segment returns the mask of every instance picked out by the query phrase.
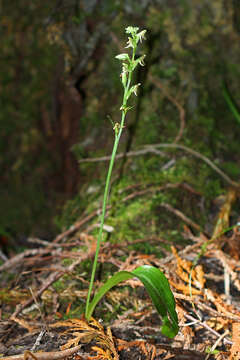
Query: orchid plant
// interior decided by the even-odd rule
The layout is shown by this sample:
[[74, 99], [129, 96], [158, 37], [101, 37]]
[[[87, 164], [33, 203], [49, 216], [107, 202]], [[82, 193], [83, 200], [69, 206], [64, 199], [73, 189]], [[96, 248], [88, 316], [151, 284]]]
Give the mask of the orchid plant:
[[120, 108], [121, 114], [121, 122], [113, 124], [113, 129], [115, 137], [111, 158], [107, 175], [104, 193], [100, 225], [97, 241], [96, 251], [92, 269], [91, 277], [88, 292], [85, 313], [86, 320], [89, 321], [97, 304], [106, 293], [114, 286], [123, 281], [136, 277], [143, 283], [157, 310], [162, 319], [162, 325], [161, 329], [162, 333], [172, 339], [178, 332], [178, 320], [175, 308], [175, 300], [171, 290], [167, 279], [161, 270], [155, 267], [146, 265], [139, 267], [132, 271], [120, 271], [107, 280], [107, 282], [98, 289], [91, 301], [90, 300], [94, 282], [99, 252], [102, 240], [106, 209], [110, 188], [110, 182], [115, 159], [120, 138], [124, 127], [126, 114], [132, 107], [127, 105], [132, 94], [137, 95], [137, 90], [140, 84], [132, 85], [132, 76], [135, 69], [138, 65], [144, 66], [144, 61], [145, 55], [136, 58], [136, 50], [139, 43], [145, 39], [146, 30], [139, 31], [138, 27], [129, 26], [125, 29], [128, 35], [128, 39], [126, 48], [131, 48], [131, 56], [127, 53], [121, 53], [115, 57], [122, 62], [122, 71], [120, 76], [123, 88], [123, 97], [122, 104]]

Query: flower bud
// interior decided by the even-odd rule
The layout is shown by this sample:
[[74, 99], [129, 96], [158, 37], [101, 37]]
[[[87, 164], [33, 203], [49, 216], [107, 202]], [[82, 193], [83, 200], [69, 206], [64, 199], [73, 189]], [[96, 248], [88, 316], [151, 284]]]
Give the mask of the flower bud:
[[120, 54], [114, 57], [117, 58], [119, 60], [123, 61], [127, 60], [130, 61], [129, 55], [127, 53], [124, 53]]

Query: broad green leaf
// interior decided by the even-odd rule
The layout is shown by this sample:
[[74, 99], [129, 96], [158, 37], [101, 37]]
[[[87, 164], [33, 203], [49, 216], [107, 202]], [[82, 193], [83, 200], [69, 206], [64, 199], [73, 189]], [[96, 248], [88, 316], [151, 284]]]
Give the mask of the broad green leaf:
[[172, 339], [178, 332], [178, 320], [177, 315], [175, 309], [175, 300], [170, 288], [167, 278], [165, 276], [159, 269], [152, 266], [145, 265], [137, 268], [131, 272], [126, 271], [122, 271], [115, 274], [99, 289], [89, 306], [88, 312], [86, 316], [87, 320], [89, 320], [97, 304], [106, 293], [113, 287], [119, 283], [134, 277], [136, 277], [143, 283], [157, 310], [159, 314], [162, 318], [162, 327], [161, 329], [162, 333]]
[[156, 308], [158, 312], [162, 318], [162, 326], [161, 330], [163, 334], [171, 338], [173, 338], [178, 332], [178, 320], [177, 315], [175, 309], [175, 300], [167, 279], [163, 273], [158, 268], [151, 266], [146, 265], [137, 268], [131, 272], [140, 279], [144, 285]]

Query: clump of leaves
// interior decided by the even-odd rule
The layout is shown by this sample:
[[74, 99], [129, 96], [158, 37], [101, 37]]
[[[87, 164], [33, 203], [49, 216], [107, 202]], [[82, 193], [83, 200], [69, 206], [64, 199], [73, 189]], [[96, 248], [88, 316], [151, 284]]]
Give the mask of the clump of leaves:
[[132, 108], [128, 105], [128, 101], [132, 94], [137, 95], [137, 90], [140, 84], [131, 85], [133, 72], [138, 65], [144, 66], [144, 61], [145, 55], [136, 58], [136, 52], [137, 46], [145, 37], [146, 29], [138, 32], [139, 28], [130, 26], [126, 28], [126, 33], [129, 35], [126, 48], [131, 48], [132, 52], [131, 57], [127, 53], [123, 53], [116, 56], [118, 60], [122, 61], [122, 66], [121, 79], [123, 87], [123, 100], [120, 108], [121, 112], [121, 122], [113, 124], [113, 130], [115, 135], [115, 139], [106, 180], [99, 233], [98, 233], [96, 250], [88, 293], [85, 312], [85, 318], [89, 321], [96, 306], [103, 296], [114, 286], [123, 281], [136, 277], [142, 282], [151, 298], [158, 312], [162, 318], [162, 325], [161, 332], [172, 339], [178, 332], [178, 320], [175, 308], [175, 300], [166, 277], [158, 268], [149, 265], [141, 266], [132, 271], [121, 271], [113, 275], [96, 293], [91, 302], [90, 301], [91, 294], [95, 277], [98, 257], [102, 236], [105, 218], [106, 208], [110, 190], [110, 181], [119, 142], [124, 126], [127, 112]]

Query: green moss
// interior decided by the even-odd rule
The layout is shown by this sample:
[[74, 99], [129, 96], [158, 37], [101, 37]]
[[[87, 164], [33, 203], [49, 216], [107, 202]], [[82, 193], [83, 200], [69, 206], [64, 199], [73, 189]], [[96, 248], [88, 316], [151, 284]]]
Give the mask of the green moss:
[[224, 171], [235, 179], [238, 180], [239, 178], [240, 172], [239, 168], [239, 164], [237, 162], [229, 161], [224, 164], [223, 163], [223, 167]]
[[155, 254], [156, 257], [161, 258], [162, 258], [164, 253], [163, 252], [161, 249], [161, 244], [159, 245], [149, 243], [151, 242], [145, 241], [147, 242], [133, 244], [128, 247], [130, 251], [133, 250], [134, 250], [139, 253], [142, 253], [148, 255]]
[[75, 260], [72, 259], [66, 258], [62, 260], [63, 265], [67, 267], [68, 266], [70, 266], [73, 262]]
[[[138, 198], [123, 205], [119, 202], [116, 210], [114, 211], [114, 215], [109, 217], [106, 222], [109, 225], [113, 226], [114, 230], [113, 234], [112, 239], [115, 242], [127, 240], [130, 241], [133, 239], [140, 238], [146, 235], [146, 226], [148, 223], [150, 218], [149, 209], [150, 203], [144, 199]], [[150, 231], [150, 229], [147, 230]]]
[[[183, 229], [183, 221], [172, 213], [161, 207], [161, 203], [168, 203], [173, 207], [181, 211], [192, 220], [204, 228], [207, 213], [213, 199], [223, 193], [222, 180], [207, 164], [185, 153], [179, 151], [174, 165], [167, 170], [161, 172], [161, 166], [165, 164], [166, 160], [154, 155], [149, 155], [131, 159], [128, 164], [127, 173], [115, 187], [113, 186], [111, 194], [110, 201], [112, 207], [109, 215], [106, 220], [106, 224], [112, 226], [114, 230], [110, 238], [112, 242], [128, 241], [145, 238], [153, 235], [160, 236], [171, 242], [179, 242], [183, 241], [181, 234]], [[189, 184], [199, 195], [180, 187], [172, 188], [167, 188], [159, 191], [158, 188], [170, 184], [182, 184]], [[91, 202], [86, 213], [91, 213], [93, 207], [98, 208], [101, 201], [101, 194], [95, 196], [95, 206]], [[202, 196], [205, 198], [205, 213], [200, 210], [199, 205]], [[126, 195], [136, 192], [136, 196], [125, 202]], [[146, 247], [141, 249], [146, 253], [157, 250], [151, 249]], [[137, 190], [146, 190], [145, 194], [138, 196]], [[94, 229], [93, 235], [97, 236], [98, 229]], [[75, 203], [76, 207], [80, 198], [80, 196]], [[83, 264], [83, 268], [88, 267], [88, 264]], [[135, 189], [130, 187], [139, 184]], [[160, 256], [161, 252], [159, 249], [158, 253]], [[187, 145], [191, 147], [191, 142]], [[173, 151], [167, 153], [170, 155]]]
[[56, 281], [55, 281], [52, 286], [53, 286], [54, 289], [58, 292], [59, 292], [63, 291], [66, 287], [66, 286], [63, 280], [61, 279]]

